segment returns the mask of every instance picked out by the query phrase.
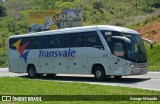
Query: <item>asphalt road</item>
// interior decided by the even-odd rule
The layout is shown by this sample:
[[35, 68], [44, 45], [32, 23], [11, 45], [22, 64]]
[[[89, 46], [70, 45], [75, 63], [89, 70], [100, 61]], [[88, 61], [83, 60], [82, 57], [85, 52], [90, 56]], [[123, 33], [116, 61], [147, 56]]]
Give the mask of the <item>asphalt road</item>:
[[[120, 79], [111, 78], [107, 78], [106, 81], [100, 82], [96, 81], [93, 76], [94, 75], [75, 75], [59, 74], [55, 76], [57, 77], [50, 78], [45, 77], [47, 76], [42, 76], [42, 77], [38, 79], [49, 80], [53, 80], [67, 82], [77, 82], [84, 83], [95, 84], [106, 85], [117, 86], [121, 86], [137, 88], [147, 89], [154, 90], [159, 90], [160, 92], [160, 72], [148, 72], [148, 74], [144, 75], [127, 76], [124, 76]], [[14, 77], [27, 77], [27, 74], [22, 74], [12, 73], [8, 71], [8, 68], [0, 68], [0, 77], [7, 77], [5, 76]]]

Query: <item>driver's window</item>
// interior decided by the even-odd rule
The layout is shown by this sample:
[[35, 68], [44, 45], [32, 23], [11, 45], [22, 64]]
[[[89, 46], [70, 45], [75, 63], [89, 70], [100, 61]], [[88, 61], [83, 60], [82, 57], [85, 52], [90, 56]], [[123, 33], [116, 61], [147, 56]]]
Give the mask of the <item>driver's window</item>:
[[121, 42], [115, 42], [114, 45], [114, 49], [113, 54], [118, 57], [124, 58], [124, 53], [125, 55], [124, 50], [124, 48]]

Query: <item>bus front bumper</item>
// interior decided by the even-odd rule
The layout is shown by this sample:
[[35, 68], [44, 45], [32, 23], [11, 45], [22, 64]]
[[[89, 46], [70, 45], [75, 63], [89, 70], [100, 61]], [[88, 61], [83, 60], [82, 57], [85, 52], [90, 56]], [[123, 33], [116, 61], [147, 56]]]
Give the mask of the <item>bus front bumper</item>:
[[147, 62], [145, 63], [132, 63], [131, 66], [130, 74], [132, 75], [136, 75], [147, 74], [148, 70]]
[[136, 75], [147, 74], [148, 70], [146, 68], [144, 69], [132, 69], [131, 71], [131, 75]]

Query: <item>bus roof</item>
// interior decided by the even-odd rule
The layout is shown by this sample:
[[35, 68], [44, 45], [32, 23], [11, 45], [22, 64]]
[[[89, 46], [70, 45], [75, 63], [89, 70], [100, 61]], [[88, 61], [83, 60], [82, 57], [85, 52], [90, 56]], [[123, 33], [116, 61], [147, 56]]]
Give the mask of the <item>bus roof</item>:
[[61, 29], [55, 30], [45, 31], [32, 33], [17, 35], [10, 36], [9, 38], [24, 37], [32, 36], [47, 35], [58, 34], [67, 33], [82, 32], [92, 31], [101, 30], [106, 30], [115, 31], [134, 34], [139, 34], [137, 31], [123, 27], [118, 26], [104, 25], [96, 25], [94, 26], [88, 26], [76, 27]]

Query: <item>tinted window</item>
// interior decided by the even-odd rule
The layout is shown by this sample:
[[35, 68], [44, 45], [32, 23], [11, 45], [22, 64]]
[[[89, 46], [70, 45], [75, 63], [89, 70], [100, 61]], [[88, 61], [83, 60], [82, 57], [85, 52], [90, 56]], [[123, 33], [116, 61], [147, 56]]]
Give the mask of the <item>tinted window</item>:
[[64, 46], [64, 35], [62, 34], [58, 34], [60, 35], [54, 35], [50, 36], [49, 43], [49, 47], [52, 48], [63, 48]]
[[37, 43], [37, 48], [40, 49], [50, 48], [49, 47], [49, 36], [41, 36], [37, 37], [36, 41], [37, 39], [36, 45]]
[[71, 40], [72, 36], [70, 34], [66, 34], [64, 38], [65, 43], [64, 46], [65, 47], [71, 47], [72, 43], [72, 38]]
[[101, 32], [105, 39], [110, 49], [113, 47], [111, 47], [112, 43], [111, 40], [112, 42], [112, 36], [121, 36], [121, 33], [119, 32], [106, 30], [105, 30], [101, 31]]
[[10, 39], [9, 40], [9, 46], [10, 48], [15, 50], [16, 48], [16, 47], [12, 45], [20, 39], [18, 38], [12, 38]]
[[82, 47], [84, 42], [82, 33], [73, 33], [75, 34], [71, 34], [74, 36], [72, 38], [73, 44], [72, 43], [73, 47]]
[[35, 44], [35, 40], [34, 39], [36, 38], [32, 37], [28, 37], [29, 39], [28, 38], [29, 45], [28, 43], [27, 49], [35, 49], [36, 48]]
[[85, 47], [92, 47], [102, 49], [104, 49], [100, 39], [97, 33], [98, 32], [87, 32], [83, 33], [83, 34], [85, 42]]
[[36, 47], [36, 38], [34, 37], [24, 37], [26, 38], [22, 38], [21, 46], [22, 45], [28, 44], [29, 45], [25, 48], [27, 49], [35, 49]]
[[83, 37], [82, 33], [73, 33], [65, 35], [65, 47], [82, 47], [83, 45]]
[[22, 37], [21, 40], [22, 38], [20, 45], [21, 46], [28, 42], [30, 42], [29, 38], [27, 37]]
[[123, 46], [121, 42], [115, 42], [114, 45], [114, 52], [113, 53], [115, 56], [124, 58], [124, 52], [125, 54]]
[[37, 49], [48, 48], [49, 46], [48, 42], [49, 40], [48, 36], [38, 36], [36, 37], [26, 37], [22, 38], [22, 40], [20, 44], [21, 46], [27, 43], [28, 43], [28, 47], [27, 45], [26, 49]]
[[120, 57], [126, 59], [127, 59], [127, 49], [125, 43], [125, 41], [118, 39], [113, 38], [112, 40], [111, 49], [112, 54], [118, 57]]
[[[98, 32], [86, 32], [84, 33], [76, 33], [64, 34], [52, 35], [40, 36], [30, 37], [26, 37], [22, 38], [21, 44], [20, 45], [26, 44], [27, 42], [29, 43], [26, 49], [41, 49], [52, 48], [56, 48], [73, 47], [92, 47], [96, 48], [103, 49], [103, 46], [99, 37], [97, 33]], [[18, 41], [18, 38], [14, 39], [10, 39], [9, 42], [11, 48], [14, 49], [15, 49], [15, 47], [11, 45], [17, 41]]]
[[[16, 49], [16, 47], [12, 45], [17, 42], [20, 41], [19, 47], [20, 47], [26, 44], [28, 44], [25, 49], [34, 49], [34, 37], [13, 38], [9, 40], [9, 45], [11, 49]], [[21, 41], [20, 41], [21, 40]]]

